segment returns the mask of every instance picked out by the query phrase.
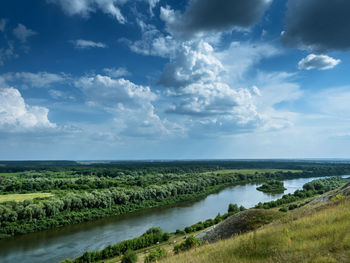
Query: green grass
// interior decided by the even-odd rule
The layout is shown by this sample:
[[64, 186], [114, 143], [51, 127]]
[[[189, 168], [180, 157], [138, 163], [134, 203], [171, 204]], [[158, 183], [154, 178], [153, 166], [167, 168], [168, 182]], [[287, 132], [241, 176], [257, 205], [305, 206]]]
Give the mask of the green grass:
[[55, 196], [51, 193], [31, 193], [27, 194], [16, 194], [0, 195], [0, 203], [11, 201], [20, 202], [26, 200], [31, 200], [35, 198], [45, 198]]
[[17, 172], [15, 173], [0, 173], [0, 176], [8, 176], [12, 177], [13, 176], [17, 176], [21, 173]]
[[256, 231], [212, 244], [206, 245], [191, 251], [175, 256], [170, 257], [160, 262], [169, 263], [190, 263], [209, 262], [213, 263], [238, 262], [308, 262], [312, 263], [341, 262], [350, 262], [350, 199], [349, 198], [311, 207], [309, 206], [290, 212], [282, 219], [264, 227]]

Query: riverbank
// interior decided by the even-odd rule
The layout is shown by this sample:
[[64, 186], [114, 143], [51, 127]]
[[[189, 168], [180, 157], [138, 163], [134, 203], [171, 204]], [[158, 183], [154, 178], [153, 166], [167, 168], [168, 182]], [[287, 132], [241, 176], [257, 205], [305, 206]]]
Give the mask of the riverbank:
[[[131, 239], [140, 235], [145, 232], [148, 228], [158, 226], [168, 232], [175, 232], [176, 229], [182, 229], [199, 221], [203, 221], [209, 218], [215, 218], [219, 211], [222, 215], [227, 212], [228, 205], [233, 202], [248, 208], [253, 206], [260, 202], [269, 202], [282, 197], [282, 195], [271, 195], [265, 194], [256, 190], [257, 184], [247, 184], [233, 187], [228, 187], [204, 198], [193, 202], [187, 202], [169, 206], [143, 210], [122, 216], [106, 218], [79, 224], [72, 225], [57, 229], [24, 235], [0, 241], [0, 261], [4, 263], [20, 262], [25, 263], [32, 263], [57, 262], [66, 258], [78, 257], [86, 251], [100, 250], [109, 245], [115, 244], [123, 240]], [[284, 180], [287, 190], [285, 194], [292, 193], [314, 178], [298, 178], [300, 179]]]
[[312, 173], [299, 171], [283, 170], [269, 170], [261, 172], [250, 170], [246, 174], [234, 172], [231, 170], [213, 173], [207, 173], [193, 174], [186, 177], [180, 175], [181, 181], [170, 182], [169, 177], [162, 185], [150, 185], [146, 187], [123, 188], [119, 187], [114, 187], [97, 191], [87, 192], [69, 192], [65, 195], [59, 194], [51, 198], [42, 199], [26, 200], [22, 202], [6, 202], [0, 205], [0, 239], [4, 239], [13, 236], [25, 234], [94, 220], [101, 218], [126, 214], [144, 209], [154, 208], [186, 201], [192, 201], [197, 200], [226, 187], [251, 183], [263, 182], [271, 178], [292, 178], [304, 175], [312, 175]]
[[[314, 203], [292, 211], [288, 212], [282, 220], [277, 220], [261, 228], [247, 234], [239, 235], [233, 237], [225, 240], [210, 244], [203, 245], [202, 247], [174, 256], [170, 253], [168, 257], [161, 261], [164, 263], [193, 263], [210, 262], [214, 263], [249, 262], [253, 263], [290, 262], [350, 262], [350, 237], [348, 234], [350, 230], [350, 196], [350, 192], [338, 191], [322, 202]], [[116, 260], [109, 263], [119, 262]]]
[[[191, 234], [197, 230], [201, 230], [210, 226], [218, 223], [225, 219], [225, 221], [209, 231], [205, 229], [206, 233], [202, 238], [205, 241], [210, 241], [212, 242], [219, 239], [229, 237], [233, 235], [249, 231], [255, 229], [285, 215], [284, 213], [272, 210], [266, 210], [262, 209], [258, 210], [251, 209], [243, 212], [237, 211], [233, 213], [228, 213], [222, 216], [218, 215], [215, 219], [209, 219], [204, 222], [199, 222], [194, 225], [186, 227], [183, 231], [177, 230], [175, 234]], [[305, 193], [304, 197], [296, 200], [290, 200], [289, 204], [299, 201], [324, 192], [332, 190], [346, 183], [349, 180], [341, 179], [338, 177], [332, 177], [319, 180], [315, 180], [308, 183], [303, 186], [304, 189], [300, 191], [296, 191], [293, 195], [300, 196], [300, 193]], [[83, 263], [88, 262], [97, 262], [100, 260], [106, 260], [114, 255], [118, 257], [126, 250], [130, 248], [135, 250], [133, 245], [136, 241], [131, 240], [126, 242], [131, 242], [131, 245], [122, 245], [123, 242], [106, 248], [104, 250], [92, 252], [87, 252], [82, 256], [74, 260], [67, 259], [65, 262]], [[317, 190], [306, 189], [319, 184], [321, 188]], [[118, 250], [120, 246], [125, 250], [122, 251]], [[284, 195], [283, 198], [276, 201], [277, 202], [284, 200]], [[296, 208], [302, 206], [295, 205]], [[310, 201], [308, 201], [302, 205], [304, 205]]]

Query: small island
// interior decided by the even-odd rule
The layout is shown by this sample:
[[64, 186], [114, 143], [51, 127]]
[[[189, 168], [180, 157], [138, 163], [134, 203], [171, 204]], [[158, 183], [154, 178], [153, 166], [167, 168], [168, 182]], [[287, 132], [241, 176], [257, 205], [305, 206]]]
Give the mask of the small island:
[[276, 194], [283, 193], [286, 189], [282, 181], [275, 180], [271, 180], [256, 188], [256, 189], [265, 193], [269, 193]]

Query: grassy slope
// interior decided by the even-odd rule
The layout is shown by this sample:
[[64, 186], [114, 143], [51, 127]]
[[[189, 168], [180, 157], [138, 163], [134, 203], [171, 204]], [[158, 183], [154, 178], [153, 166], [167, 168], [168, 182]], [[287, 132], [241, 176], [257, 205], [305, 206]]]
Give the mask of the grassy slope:
[[202, 262], [220, 263], [229, 262], [311, 262], [319, 263], [326, 262], [350, 262], [350, 198], [348, 198], [338, 201], [331, 201], [327, 203], [313, 206], [307, 206], [297, 210], [290, 212], [282, 219], [264, 227], [256, 231], [212, 244], [206, 245], [194, 250], [175, 256], [170, 257], [160, 262], [172, 263], [191, 262], [191, 263]]
[[53, 194], [49, 193], [30, 193], [28, 194], [16, 194], [0, 195], [0, 203], [4, 202], [13, 201], [20, 202], [26, 200], [31, 200], [35, 198], [43, 198], [55, 196]]

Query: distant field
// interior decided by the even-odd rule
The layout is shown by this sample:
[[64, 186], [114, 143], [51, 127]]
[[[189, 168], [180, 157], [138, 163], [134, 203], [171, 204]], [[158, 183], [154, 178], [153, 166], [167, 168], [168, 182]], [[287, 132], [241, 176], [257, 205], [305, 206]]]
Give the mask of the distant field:
[[0, 173], [0, 176], [15, 176], [21, 174], [17, 172], [18, 173]]
[[50, 197], [54, 195], [50, 193], [30, 193], [28, 194], [16, 194], [0, 195], [0, 203], [9, 201], [13, 201], [20, 202], [26, 200], [31, 200], [35, 198], [41, 198]]
[[279, 169], [228, 169], [224, 170], [220, 170], [207, 172], [201, 173], [204, 174], [209, 174], [214, 173], [225, 174], [236, 173], [249, 174], [262, 173], [271, 172], [269, 173], [282, 172], [288, 172], [297, 173], [302, 172], [301, 170], [297, 170]]

